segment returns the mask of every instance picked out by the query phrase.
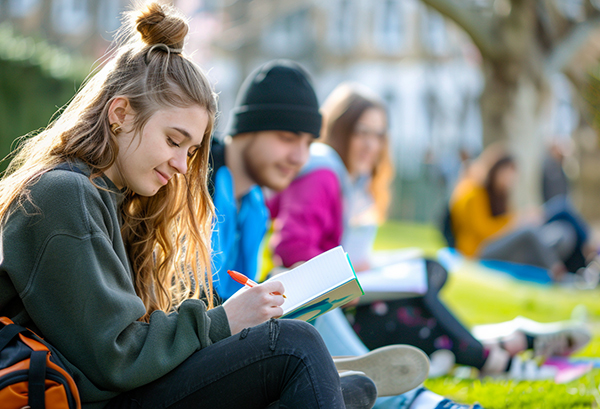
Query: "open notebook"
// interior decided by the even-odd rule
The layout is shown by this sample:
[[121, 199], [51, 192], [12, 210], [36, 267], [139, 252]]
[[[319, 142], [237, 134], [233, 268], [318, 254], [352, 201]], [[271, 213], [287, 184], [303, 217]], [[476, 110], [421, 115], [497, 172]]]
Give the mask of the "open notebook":
[[366, 294], [360, 299], [360, 304], [365, 304], [377, 301], [393, 300], [403, 298], [414, 297], [425, 294], [428, 288], [427, 279], [427, 272], [425, 259], [418, 257], [408, 259], [362, 272], [358, 273], [362, 288]]
[[359, 282], [347, 255], [340, 245], [313, 258], [298, 267], [272, 277], [270, 280], [280, 281], [284, 285], [286, 298], [282, 307], [284, 311], [282, 318], [291, 318], [309, 321], [364, 294]]

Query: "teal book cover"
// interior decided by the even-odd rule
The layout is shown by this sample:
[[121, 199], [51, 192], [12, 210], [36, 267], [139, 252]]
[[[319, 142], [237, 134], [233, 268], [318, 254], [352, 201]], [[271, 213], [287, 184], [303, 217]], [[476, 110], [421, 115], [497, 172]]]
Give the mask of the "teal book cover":
[[286, 300], [282, 306], [284, 313], [282, 318], [296, 319], [311, 321], [323, 314], [335, 308], [342, 306], [358, 297], [364, 294], [355, 272], [349, 259], [343, 247], [339, 246], [320, 255], [293, 269], [275, 276], [269, 280], [281, 281], [285, 289]]

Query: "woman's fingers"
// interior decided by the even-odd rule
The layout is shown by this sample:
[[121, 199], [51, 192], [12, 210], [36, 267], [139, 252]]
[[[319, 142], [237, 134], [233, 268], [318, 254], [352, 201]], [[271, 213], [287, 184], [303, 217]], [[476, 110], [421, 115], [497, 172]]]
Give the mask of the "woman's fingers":
[[283, 285], [280, 281], [270, 281], [260, 284], [259, 286], [264, 288], [267, 292], [281, 295], [285, 294], [285, 289]]
[[274, 297], [273, 300], [274, 306], [278, 306], [276, 307], [282, 306], [285, 301], [285, 300], [282, 294], [272, 293], [270, 294]]
[[271, 316], [271, 318], [280, 318], [283, 314], [283, 309], [280, 307], [272, 307]]
[[254, 326], [275, 317], [280, 317], [283, 313], [281, 306], [285, 301], [282, 294], [285, 290], [281, 282], [275, 281], [261, 284], [254, 287], [238, 291], [227, 301], [223, 305], [227, 314], [231, 329], [233, 335], [238, 332], [243, 328]]

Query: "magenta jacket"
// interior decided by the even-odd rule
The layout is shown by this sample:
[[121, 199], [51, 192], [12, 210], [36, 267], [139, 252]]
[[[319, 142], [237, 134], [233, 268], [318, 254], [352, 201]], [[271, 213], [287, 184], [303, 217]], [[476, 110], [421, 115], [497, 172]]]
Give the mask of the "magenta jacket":
[[[275, 231], [271, 240], [276, 258], [280, 259], [282, 265], [288, 267], [299, 261], [306, 261], [334, 247], [340, 245], [343, 231], [343, 212], [342, 193], [339, 180], [334, 171], [324, 168], [320, 168], [302, 175], [293, 181], [288, 188], [278, 194], [267, 202], [272, 217], [275, 221]], [[285, 225], [284, 229], [278, 228]]]

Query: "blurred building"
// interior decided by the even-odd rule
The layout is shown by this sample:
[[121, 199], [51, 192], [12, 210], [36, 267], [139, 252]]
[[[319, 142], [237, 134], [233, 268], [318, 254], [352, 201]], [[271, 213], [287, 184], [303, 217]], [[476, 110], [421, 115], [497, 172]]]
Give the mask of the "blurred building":
[[[479, 52], [461, 29], [417, 0], [173, 0], [164, 3], [173, 3], [191, 18], [187, 50], [207, 70], [219, 93], [221, 116], [218, 121], [218, 130], [224, 130], [239, 84], [260, 63], [276, 58], [289, 58], [300, 62], [311, 71], [321, 102], [340, 81], [356, 81], [368, 86], [384, 98], [389, 108], [393, 159], [397, 172], [393, 216], [422, 221], [433, 221], [447, 198], [461, 166], [461, 158], [477, 155], [481, 149], [481, 131], [479, 99], [483, 86]], [[7, 55], [2, 48], [2, 32], [11, 32], [13, 36], [10, 52], [19, 53], [22, 60], [37, 55], [35, 63], [46, 64], [55, 75], [88, 72], [93, 62], [104, 54], [119, 23], [120, 13], [127, 9], [131, 0], [0, 0], [0, 60]], [[571, 114], [568, 86], [558, 101], [557, 112]], [[564, 127], [564, 121], [559, 120], [556, 125]], [[50, 47], [52, 52], [41, 51]]]
[[96, 58], [102, 55], [105, 51], [114, 31], [119, 27], [119, 15], [130, 2], [125, 0], [0, 0], [0, 23], [10, 23], [19, 34], [35, 39], [41, 38], [50, 43], [64, 48], [70, 52]]
[[476, 155], [481, 148], [481, 128], [478, 101], [483, 86], [478, 51], [462, 31], [417, 0], [357, 0], [299, 1], [239, 0], [231, 2], [221, 1], [223, 34], [217, 37], [213, 57], [214, 70], [221, 75], [217, 80], [221, 104], [225, 116], [221, 121], [221, 127], [226, 123], [226, 115], [233, 103], [236, 91], [244, 77], [260, 63], [275, 58], [289, 58], [303, 63], [312, 73], [321, 102], [341, 81], [355, 81], [367, 85], [384, 98], [388, 105], [391, 124], [392, 154], [398, 174], [394, 215], [417, 220], [431, 220], [447, 196], [446, 187], [452, 185], [460, 167], [461, 152]]

